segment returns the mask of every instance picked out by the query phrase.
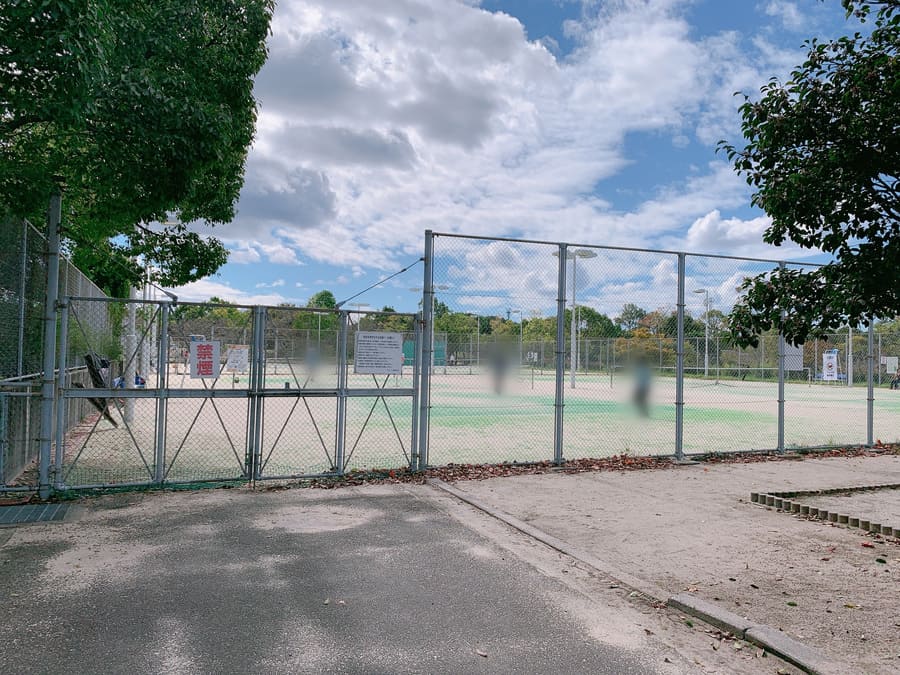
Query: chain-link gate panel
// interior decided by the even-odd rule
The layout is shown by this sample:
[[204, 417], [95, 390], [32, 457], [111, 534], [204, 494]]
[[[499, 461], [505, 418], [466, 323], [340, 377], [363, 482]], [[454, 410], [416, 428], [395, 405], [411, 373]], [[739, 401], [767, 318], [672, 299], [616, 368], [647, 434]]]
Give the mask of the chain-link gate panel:
[[59, 369], [66, 376], [60, 383], [57, 417], [56, 480], [57, 487], [153, 482], [160, 471], [160, 442], [157, 436], [158, 400], [154, 392], [159, 378], [154, 353], [158, 348], [159, 304], [84, 298], [63, 299], [60, 332], [65, 348], [60, 350]]
[[669, 254], [573, 246], [568, 247], [566, 320], [564, 328], [567, 357], [564, 379], [564, 455], [566, 459], [603, 457], [622, 454], [653, 455], [670, 453], [675, 433], [675, 376], [677, 256]]
[[[254, 339], [254, 311], [250, 307], [227, 304], [190, 303], [177, 305], [169, 312], [164, 350], [166, 360], [165, 421], [165, 469], [162, 479], [168, 481], [224, 480], [250, 477], [250, 400], [253, 387], [251, 367], [256, 354]], [[202, 370], [204, 355], [213, 362]]]
[[757, 348], [738, 349], [727, 341], [726, 322], [741, 293], [740, 287], [744, 279], [771, 270], [774, 263], [737, 259], [687, 255], [685, 274], [685, 309], [684, 450], [686, 454], [748, 450], [770, 450], [778, 448], [779, 337], [777, 333], [761, 335]]
[[433, 290], [434, 346], [431, 367], [429, 464], [501, 462], [529, 462], [553, 459], [554, 452], [555, 372], [557, 323], [558, 246], [553, 245], [442, 236], [434, 236]]

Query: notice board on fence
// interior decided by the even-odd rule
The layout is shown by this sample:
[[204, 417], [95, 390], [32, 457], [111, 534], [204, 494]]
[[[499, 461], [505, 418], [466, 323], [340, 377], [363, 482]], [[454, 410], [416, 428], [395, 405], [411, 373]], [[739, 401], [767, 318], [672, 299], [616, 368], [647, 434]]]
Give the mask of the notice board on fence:
[[190, 361], [190, 375], [191, 379], [212, 378], [219, 377], [220, 346], [220, 341], [198, 341], [190, 341], [189, 363]]
[[226, 351], [226, 363], [224, 369], [225, 372], [239, 373], [246, 373], [249, 368], [249, 354], [250, 350], [249, 345], [228, 345]]
[[354, 373], [361, 374], [401, 374], [403, 362], [403, 343], [402, 334], [398, 333], [360, 331], [356, 333], [354, 368]]

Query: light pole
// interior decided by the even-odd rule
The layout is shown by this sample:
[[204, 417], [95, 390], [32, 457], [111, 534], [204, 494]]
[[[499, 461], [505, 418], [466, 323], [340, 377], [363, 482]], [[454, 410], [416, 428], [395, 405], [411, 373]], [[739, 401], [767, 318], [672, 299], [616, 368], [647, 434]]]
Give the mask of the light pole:
[[705, 305], [706, 311], [704, 320], [705, 330], [704, 368], [704, 377], [708, 377], [709, 357], [709, 315], [710, 311], [709, 294], [708, 289], [698, 289], [693, 292], [699, 294], [705, 294]]
[[[578, 357], [577, 344], [576, 305], [576, 287], [577, 283], [576, 268], [577, 258], [589, 259], [597, 257], [596, 252], [590, 249], [582, 249], [567, 250], [566, 256], [567, 260], [572, 260], [573, 267], [572, 282], [572, 303], [570, 337], [570, 349], [571, 353], [570, 360], [570, 387], [575, 389], [575, 375]], [[552, 255], [555, 257], [559, 257], [558, 251], [554, 251]]]

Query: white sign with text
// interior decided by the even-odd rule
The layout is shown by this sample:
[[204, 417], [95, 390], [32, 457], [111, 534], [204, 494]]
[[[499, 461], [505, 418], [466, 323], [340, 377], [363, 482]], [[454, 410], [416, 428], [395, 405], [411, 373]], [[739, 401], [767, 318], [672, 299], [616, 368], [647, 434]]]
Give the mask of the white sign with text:
[[403, 362], [403, 338], [401, 333], [373, 332], [357, 332], [356, 337], [354, 367], [354, 373], [361, 374], [401, 374]]
[[226, 353], [226, 357], [225, 372], [240, 373], [247, 373], [249, 366], [249, 345], [228, 345]]

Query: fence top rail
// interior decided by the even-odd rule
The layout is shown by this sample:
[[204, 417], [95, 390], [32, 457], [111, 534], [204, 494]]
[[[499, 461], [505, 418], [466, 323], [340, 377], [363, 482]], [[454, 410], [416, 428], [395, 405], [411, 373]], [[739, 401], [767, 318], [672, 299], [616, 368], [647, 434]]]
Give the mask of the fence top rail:
[[564, 246], [574, 248], [591, 248], [604, 250], [662, 254], [667, 255], [683, 255], [695, 257], [702, 257], [764, 263], [794, 265], [810, 267], [822, 267], [820, 263], [747, 257], [719, 254], [689, 252], [660, 249], [576, 243], [568, 242], [557, 242], [544, 240], [463, 234], [459, 233], [440, 232], [432, 231], [431, 234], [436, 237], [443, 237], [476, 240], [498, 241], [514, 243], [526, 243], [553, 246]]
[[61, 298], [60, 304], [65, 304], [69, 302], [94, 302], [151, 305], [168, 305], [172, 307], [185, 306], [196, 306], [216, 309], [220, 308], [245, 309], [251, 310], [257, 308], [278, 311], [297, 312], [326, 315], [337, 315], [341, 313], [359, 315], [383, 315], [413, 318], [417, 318], [417, 313], [409, 312], [394, 312], [378, 310], [322, 308], [280, 305], [276, 306], [242, 304], [236, 303], [214, 303], [198, 301], [188, 301], [165, 299], [122, 298], [108, 297], [69, 296]]

